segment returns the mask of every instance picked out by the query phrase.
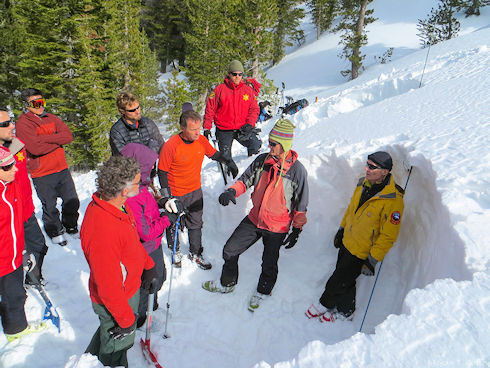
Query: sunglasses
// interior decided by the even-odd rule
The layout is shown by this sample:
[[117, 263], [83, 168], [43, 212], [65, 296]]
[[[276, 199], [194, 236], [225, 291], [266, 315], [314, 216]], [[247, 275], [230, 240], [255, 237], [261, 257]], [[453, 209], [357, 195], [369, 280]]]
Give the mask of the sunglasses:
[[230, 74], [233, 76], [241, 76], [244, 74], [241, 72], [231, 72]]
[[127, 112], [134, 112], [139, 109], [140, 109], [140, 108], [139, 104], [136, 108], [132, 109], [126, 109]]
[[14, 162], [10, 164], [5, 166], [1, 166], [1, 169], [4, 171], [10, 171], [13, 167], [14, 165], [15, 167], [15, 160]]
[[383, 168], [369, 163], [367, 162], [366, 161], [366, 165], [370, 170], [383, 169]]
[[12, 118], [11, 118], [8, 120], [0, 122], [0, 128], [4, 128], [9, 126], [10, 124], [14, 124], [14, 122]]
[[269, 141], [269, 145], [270, 147], [274, 147], [280, 144], [277, 142], [275, 142]]
[[39, 99], [28, 101], [28, 105], [33, 108], [37, 108], [44, 107], [46, 106], [46, 102], [44, 98], [39, 98]]

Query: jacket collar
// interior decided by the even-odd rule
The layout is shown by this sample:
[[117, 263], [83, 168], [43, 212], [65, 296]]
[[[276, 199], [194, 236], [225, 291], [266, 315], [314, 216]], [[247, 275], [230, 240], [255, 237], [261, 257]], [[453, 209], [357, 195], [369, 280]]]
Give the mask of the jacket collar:
[[238, 85], [234, 83], [227, 77], [225, 77], [224, 83], [230, 88], [234, 90], [241, 88], [244, 84], [245, 85], [244, 81], [242, 80]]
[[[92, 196], [92, 197], [94, 204], [110, 214], [124, 221], [130, 221], [129, 218], [128, 213], [123, 212], [122, 210], [117, 208], [111, 204], [106, 201], [105, 201], [100, 198], [100, 194], [96, 192]], [[130, 212], [129, 211], [129, 210], [126, 206], [126, 211]]]

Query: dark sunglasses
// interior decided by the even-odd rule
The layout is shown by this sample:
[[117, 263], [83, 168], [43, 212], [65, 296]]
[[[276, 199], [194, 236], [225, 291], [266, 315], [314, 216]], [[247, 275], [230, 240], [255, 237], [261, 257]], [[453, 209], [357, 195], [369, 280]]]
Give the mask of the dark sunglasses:
[[383, 169], [384, 168], [375, 165], [369, 164], [371, 163], [366, 162], [366, 166], [371, 170], [379, 169]]
[[14, 162], [10, 164], [5, 166], [1, 166], [1, 169], [4, 171], [10, 171], [13, 167], [15, 164], [15, 160]]
[[28, 105], [33, 108], [37, 108], [44, 107], [46, 106], [46, 102], [44, 98], [40, 98], [35, 100], [29, 101], [28, 100]]
[[274, 147], [278, 145], [280, 143], [276, 142], [273, 142], [269, 141], [269, 145], [270, 147]]
[[0, 122], [0, 128], [4, 128], [9, 126], [10, 124], [14, 124], [14, 122], [12, 118], [11, 118], [8, 120]]
[[231, 72], [230, 74], [233, 76], [241, 76], [244, 74], [241, 72]]
[[139, 109], [140, 109], [140, 108], [139, 104], [136, 108], [132, 109], [126, 109], [127, 112], [134, 112]]

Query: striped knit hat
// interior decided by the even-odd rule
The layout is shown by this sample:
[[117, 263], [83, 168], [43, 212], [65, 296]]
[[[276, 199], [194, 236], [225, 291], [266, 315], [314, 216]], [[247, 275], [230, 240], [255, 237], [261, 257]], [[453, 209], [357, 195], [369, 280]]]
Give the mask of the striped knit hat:
[[1, 145], [0, 146], [0, 167], [2, 167], [10, 165], [15, 162], [15, 160], [12, 154], [9, 149]]
[[290, 120], [285, 119], [281, 118], [276, 123], [271, 131], [269, 135], [270, 139], [280, 143], [283, 148], [286, 152], [290, 150], [292, 146], [295, 126]]

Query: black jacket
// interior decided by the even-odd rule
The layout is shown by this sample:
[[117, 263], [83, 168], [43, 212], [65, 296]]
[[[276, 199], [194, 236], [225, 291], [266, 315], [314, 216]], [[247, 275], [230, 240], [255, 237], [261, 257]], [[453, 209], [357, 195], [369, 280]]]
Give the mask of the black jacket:
[[160, 150], [164, 143], [164, 140], [157, 126], [151, 119], [142, 116], [139, 121], [138, 128], [133, 127], [127, 123], [124, 117], [121, 117], [112, 127], [110, 131], [110, 144], [113, 155], [119, 155], [123, 147], [129, 143], [136, 143], [143, 144], [159, 154]]

